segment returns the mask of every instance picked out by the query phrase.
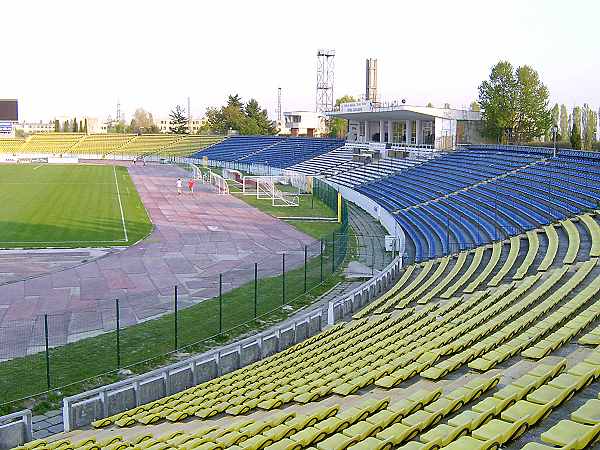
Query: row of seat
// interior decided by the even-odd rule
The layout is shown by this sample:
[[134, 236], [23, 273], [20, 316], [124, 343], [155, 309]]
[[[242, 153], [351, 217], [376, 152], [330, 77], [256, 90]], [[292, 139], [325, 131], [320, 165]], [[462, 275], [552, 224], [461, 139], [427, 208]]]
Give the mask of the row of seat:
[[[598, 413], [600, 410], [600, 395], [595, 399], [591, 399], [575, 411], [571, 412], [570, 419], [564, 419], [546, 431], [541, 434], [541, 440], [549, 445], [531, 442], [522, 447], [522, 450], [575, 450], [588, 448], [592, 445], [597, 442], [600, 435], [600, 417]], [[586, 361], [590, 361], [589, 357]]]
[[168, 156], [185, 156], [221, 141], [224, 137], [218, 136], [173, 135], [169, 134], [145, 135], [123, 134], [93, 134], [89, 135], [78, 133], [46, 133], [42, 134], [35, 134], [25, 139], [0, 139], [0, 152], [9, 153], [17, 155], [21, 153], [46, 153], [59, 154], [66, 153], [78, 155], [96, 154], [103, 155], [126, 154], [141, 156], [152, 154], [156, 154]]
[[354, 153], [352, 149], [343, 146], [317, 156], [289, 167], [289, 169], [297, 172], [304, 173], [308, 175], [317, 175], [337, 167], [341, 167], [353, 163], [353, 159]]
[[[485, 248], [480, 247], [474, 251], [462, 252], [455, 258], [448, 256], [409, 266], [391, 291], [378, 299], [356, 315], [357, 318], [386, 312], [395, 307], [404, 307], [415, 301], [419, 304], [424, 304], [437, 297], [448, 298], [460, 291], [467, 294], [473, 293], [488, 279], [487, 286], [497, 286], [514, 270], [513, 280], [522, 280], [530, 271], [545, 272], [557, 261], [559, 238], [554, 226], [549, 225], [543, 228], [547, 244], [545, 248], [541, 248], [538, 232], [531, 230], [524, 235], [511, 237], [508, 241], [509, 250], [501, 266], [502, 243], [498, 241], [492, 244], [490, 257], [485, 267], [480, 268]], [[572, 220], [565, 220], [561, 224], [568, 237], [568, 248], [561, 264], [573, 264], [579, 253], [581, 240], [578, 229]], [[578, 218], [586, 222], [590, 232], [591, 244], [590, 252], [585, 257], [595, 257], [600, 243], [600, 228], [595, 219], [588, 213]], [[528, 241], [527, 251], [520, 265], [515, 268], [519, 256], [523, 237]], [[543, 258], [537, 267], [533, 267], [534, 262], [545, 249]], [[473, 254], [470, 265], [464, 270], [468, 254]], [[414, 273], [418, 273], [411, 282], [407, 282]], [[452, 262], [452, 269], [443, 277]], [[478, 269], [480, 274], [474, 276]]]
[[[540, 365], [528, 373], [494, 394], [493, 399], [485, 404], [486, 399], [472, 409], [474, 414], [465, 414], [464, 420], [466, 426], [459, 421], [455, 422], [467, 435], [454, 434], [456, 426], [449, 430], [442, 428], [439, 434], [432, 431], [430, 438], [445, 439], [452, 439], [444, 448], [454, 450], [472, 450], [497, 449], [524, 434], [527, 430], [541, 422], [554, 410], [570, 399], [575, 393], [580, 391], [596, 380], [600, 372], [600, 359], [594, 357], [595, 365], [588, 362], [579, 363], [565, 370], [565, 362], [561, 361], [554, 366]], [[493, 413], [494, 419], [477, 423], [477, 419], [488, 411]], [[510, 399], [501, 410], [497, 409], [498, 402], [503, 402]]]

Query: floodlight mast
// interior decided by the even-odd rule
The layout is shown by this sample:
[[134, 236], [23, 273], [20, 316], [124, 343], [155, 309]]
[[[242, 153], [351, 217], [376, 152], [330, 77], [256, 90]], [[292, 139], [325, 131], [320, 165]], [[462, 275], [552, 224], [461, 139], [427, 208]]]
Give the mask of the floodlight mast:
[[334, 83], [334, 73], [335, 65], [334, 60], [335, 54], [335, 50], [331, 49], [319, 49], [317, 53], [317, 75], [316, 98], [316, 112], [321, 112], [332, 111], [334, 107], [334, 97], [333, 93]]

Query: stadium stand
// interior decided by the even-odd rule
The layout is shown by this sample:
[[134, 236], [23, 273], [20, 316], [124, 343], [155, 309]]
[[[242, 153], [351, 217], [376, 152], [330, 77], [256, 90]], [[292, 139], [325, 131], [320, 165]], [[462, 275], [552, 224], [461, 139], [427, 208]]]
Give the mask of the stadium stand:
[[[394, 214], [412, 242], [413, 257], [418, 261], [490, 242], [560, 221], [567, 227], [566, 231], [572, 239], [572, 246], [565, 257], [566, 264], [577, 254], [577, 235], [566, 217], [596, 208], [600, 203], [600, 190], [594, 182], [599, 177], [588, 169], [597, 167], [600, 162], [590, 158], [573, 159], [560, 155], [556, 157], [520, 152], [477, 150], [461, 150], [405, 169], [399, 173], [373, 181], [354, 185], [358, 191], [372, 198]], [[539, 173], [540, 179], [530, 180], [529, 172]], [[556, 175], [556, 167], [561, 167], [560, 176]], [[524, 268], [516, 276], [522, 276]]]
[[182, 138], [178, 135], [167, 134], [153, 135], [149, 134], [136, 136], [126, 142], [122, 147], [116, 148], [107, 154], [120, 154], [118, 153], [142, 156], [160, 153], [165, 148]]
[[87, 136], [76, 144], [72, 149], [72, 152], [78, 154], [107, 154], [116, 152], [132, 140], [136, 138], [136, 135], [130, 134], [94, 134]]
[[219, 143], [213, 145], [204, 150], [200, 153], [193, 154], [192, 157], [197, 157], [199, 158], [206, 157], [210, 160], [221, 161], [236, 161], [244, 157], [260, 151], [279, 142], [284, 139], [280, 137], [266, 136], [232, 136]]
[[[257, 362], [172, 395], [93, 422], [94, 430], [76, 431], [49, 441], [35, 441], [22, 448], [80, 449], [114, 448], [233, 450], [366, 450], [497, 449], [519, 444], [527, 432], [540, 441], [524, 443], [524, 449], [591, 448], [600, 436], [599, 401], [600, 359], [600, 253], [600, 217], [597, 211], [600, 190], [596, 182], [598, 161], [575, 152], [554, 158], [546, 152], [477, 149], [445, 155], [355, 187], [393, 212], [411, 242], [415, 258], [404, 269], [393, 287], [346, 322], [338, 323], [296, 345]], [[548, 181], [542, 192], [521, 182], [517, 175], [535, 170]], [[568, 419], [549, 420], [554, 411], [568, 411]], [[490, 209], [490, 192], [503, 192]], [[208, 148], [222, 147], [227, 141]]]
[[75, 133], [45, 133], [43, 134], [34, 134], [25, 139], [25, 142], [19, 151], [24, 152], [36, 153], [34, 152], [58, 154], [70, 152], [76, 144], [86, 136], [85, 134]]
[[315, 175], [323, 173], [338, 167], [343, 167], [350, 164], [353, 167], [360, 164], [353, 161], [353, 157], [354, 153], [352, 149], [343, 146], [323, 154], [299, 163], [288, 167], [292, 170], [309, 175]]
[[20, 139], [18, 138], [14, 139], [8, 138], [0, 139], [0, 153], [8, 153], [12, 154], [20, 151], [21, 147], [24, 145], [25, 141], [24, 139]]
[[221, 136], [201, 135], [185, 135], [183, 137], [160, 149], [158, 154], [162, 156], [186, 156], [212, 145], [219, 143], [225, 139]]
[[337, 173], [329, 179], [338, 184], [352, 188], [360, 184], [366, 183], [398, 173], [405, 169], [417, 165], [423, 161], [419, 159], [412, 159], [408, 158], [404, 159], [396, 158], [382, 158], [370, 163], [353, 168], [344, 172], [342, 167]]
[[251, 153], [239, 159], [240, 162], [249, 163], [258, 163], [267, 165], [278, 168], [285, 168], [317, 156], [344, 145], [344, 141], [339, 139], [319, 138], [289, 137], [291, 138], [281, 139], [271, 145], [265, 147], [259, 151]]
[[223, 140], [223, 136], [195, 135], [171, 135], [167, 134], [153, 135], [111, 134], [93, 134], [89, 135], [73, 133], [46, 133], [33, 135], [25, 139], [0, 139], [0, 153], [9, 153], [13, 154], [26, 153], [43, 153], [60, 154], [67, 153], [81, 156], [86, 155], [123, 155], [142, 156], [152, 154], [164, 156], [186, 156]]

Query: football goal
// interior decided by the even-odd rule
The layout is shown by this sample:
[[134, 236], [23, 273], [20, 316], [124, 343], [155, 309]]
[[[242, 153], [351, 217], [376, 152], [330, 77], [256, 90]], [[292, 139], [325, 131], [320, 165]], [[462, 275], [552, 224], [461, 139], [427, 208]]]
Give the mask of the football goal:
[[300, 190], [292, 186], [290, 182], [289, 176], [244, 176], [242, 182], [242, 191], [243, 195], [252, 195], [259, 199], [271, 200], [272, 206], [299, 206], [299, 202]]

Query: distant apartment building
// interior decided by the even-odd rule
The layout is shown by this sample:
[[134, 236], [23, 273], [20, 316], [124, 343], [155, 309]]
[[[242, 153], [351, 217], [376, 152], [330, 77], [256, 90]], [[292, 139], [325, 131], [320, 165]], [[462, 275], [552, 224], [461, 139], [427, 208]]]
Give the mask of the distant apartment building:
[[[189, 130], [190, 134], [200, 134], [201, 128], [206, 122], [206, 118], [193, 118], [189, 123]], [[172, 125], [169, 118], [160, 118], [155, 120], [155, 123], [158, 128], [160, 133], [169, 133]]]
[[44, 133], [55, 132], [54, 121], [47, 122], [41, 121], [23, 121], [15, 123], [14, 126], [15, 131], [25, 133], [23, 134]]

